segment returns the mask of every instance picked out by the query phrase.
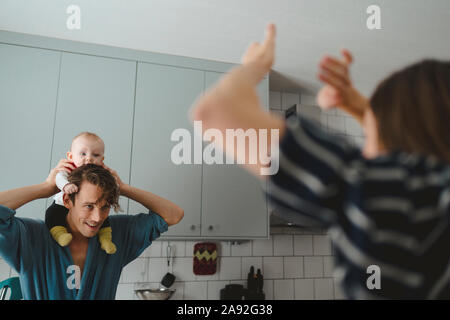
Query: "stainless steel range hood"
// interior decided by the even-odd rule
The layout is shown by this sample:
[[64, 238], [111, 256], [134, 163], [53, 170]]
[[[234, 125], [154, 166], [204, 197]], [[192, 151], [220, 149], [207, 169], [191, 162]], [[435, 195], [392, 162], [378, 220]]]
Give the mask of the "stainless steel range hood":
[[[291, 214], [284, 214], [278, 209], [269, 204], [270, 220], [270, 227], [276, 228], [281, 227], [286, 227], [300, 229], [310, 228], [314, 228], [319, 227], [317, 223], [308, 219], [302, 219], [302, 217], [296, 217]], [[320, 122], [321, 109], [315, 106], [297, 104], [290, 107], [286, 110], [284, 110], [284, 115], [286, 119], [295, 116], [306, 117], [315, 121]]]

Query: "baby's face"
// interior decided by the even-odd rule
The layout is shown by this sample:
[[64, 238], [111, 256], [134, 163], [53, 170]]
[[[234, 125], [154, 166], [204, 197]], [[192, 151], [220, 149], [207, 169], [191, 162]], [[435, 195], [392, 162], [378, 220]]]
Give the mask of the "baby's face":
[[104, 145], [103, 141], [91, 137], [83, 136], [79, 136], [72, 144], [71, 151], [67, 153], [68, 159], [74, 162], [77, 167], [87, 164], [91, 164], [102, 165], [104, 158]]

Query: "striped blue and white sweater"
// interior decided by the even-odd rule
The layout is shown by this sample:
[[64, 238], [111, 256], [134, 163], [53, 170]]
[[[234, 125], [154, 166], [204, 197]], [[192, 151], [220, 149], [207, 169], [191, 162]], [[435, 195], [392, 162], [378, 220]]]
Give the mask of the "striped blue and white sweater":
[[[328, 229], [335, 251], [335, 265], [334, 276], [341, 282], [344, 293], [351, 299], [431, 299], [450, 298], [450, 166], [433, 157], [394, 151], [373, 159], [365, 159], [359, 150], [343, 139], [329, 134], [317, 124], [306, 119], [293, 118], [288, 120], [286, 133], [280, 142], [279, 169], [278, 173], [270, 177], [266, 193], [282, 218], [300, 224], [314, 224]], [[370, 265], [378, 265], [380, 272], [380, 288], [369, 289], [367, 282], [372, 273], [367, 271]]]

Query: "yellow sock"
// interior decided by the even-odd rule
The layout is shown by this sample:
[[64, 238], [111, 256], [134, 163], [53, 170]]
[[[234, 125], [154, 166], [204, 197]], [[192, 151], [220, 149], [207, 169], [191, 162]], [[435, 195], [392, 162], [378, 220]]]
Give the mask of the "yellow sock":
[[101, 245], [101, 248], [106, 251], [106, 253], [110, 254], [114, 254], [117, 250], [115, 245], [112, 241], [112, 231], [111, 227], [104, 227], [106, 228], [101, 228], [99, 232], [99, 241]]
[[71, 242], [72, 238], [72, 236], [67, 230], [64, 226], [56, 226], [50, 229], [50, 231], [51, 235], [60, 246], [66, 246]]

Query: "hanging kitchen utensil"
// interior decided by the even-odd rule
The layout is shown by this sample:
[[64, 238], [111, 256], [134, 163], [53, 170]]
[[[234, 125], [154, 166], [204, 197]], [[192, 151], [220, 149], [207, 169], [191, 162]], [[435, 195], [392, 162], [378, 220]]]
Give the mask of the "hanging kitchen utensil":
[[193, 261], [194, 265], [193, 270], [195, 275], [211, 275], [216, 273], [217, 265], [217, 247], [215, 243], [211, 243], [205, 242], [207, 243], [199, 243], [195, 244], [194, 249], [194, 256]]
[[[168, 288], [173, 285], [174, 282], [176, 277], [173, 274], [173, 260], [171, 265], [172, 249], [172, 245], [168, 244], [166, 249], [167, 267], [168, 271], [161, 281], [161, 287], [166, 288]], [[171, 271], [170, 269], [171, 266]]]

